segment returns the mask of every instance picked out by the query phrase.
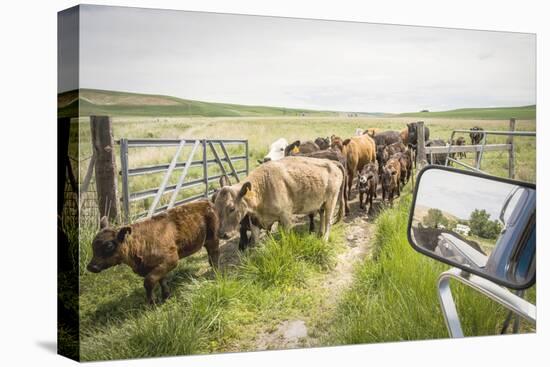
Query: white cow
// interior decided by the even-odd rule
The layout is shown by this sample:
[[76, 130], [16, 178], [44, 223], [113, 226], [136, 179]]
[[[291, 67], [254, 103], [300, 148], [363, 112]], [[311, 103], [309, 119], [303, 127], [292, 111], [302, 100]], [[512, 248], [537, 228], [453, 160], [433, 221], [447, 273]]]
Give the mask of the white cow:
[[286, 147], [287, 147], [288, 143], [285, 138], [280, 138], [271, 144], [270, 147], [268, 154], [264, 157], [263, 161], [258, 160], [259, 164], [269, 161], [276, 161], [281, 159], [285, 156], [284, 152]]
[[363, 135], [364, 131], [364, 130], [360, 128], [356, 128], [355, 133], [356, 137], [357, 136]]

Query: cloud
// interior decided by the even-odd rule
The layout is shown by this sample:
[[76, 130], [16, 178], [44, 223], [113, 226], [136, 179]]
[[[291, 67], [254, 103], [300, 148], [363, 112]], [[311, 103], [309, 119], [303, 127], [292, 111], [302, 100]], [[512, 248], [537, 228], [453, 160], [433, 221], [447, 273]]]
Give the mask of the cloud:
[[524, 34], [328, 21], [127, 8], [82, 6], [81, 29], [80, 81], [82, 87], [165, 94], [192, 99], [236, 103], [351, 111], [380, 111], [395, 112], [414, 111], [425, 108], [432, 110], [465, 107], [526, 105], [535, 103], [535, 35]]

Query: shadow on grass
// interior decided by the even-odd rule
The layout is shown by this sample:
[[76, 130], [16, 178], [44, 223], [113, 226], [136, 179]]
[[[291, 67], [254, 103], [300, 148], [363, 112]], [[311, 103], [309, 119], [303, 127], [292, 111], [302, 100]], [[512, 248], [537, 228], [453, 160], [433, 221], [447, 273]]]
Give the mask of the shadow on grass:
[[[121, 323], [129, 318], [151, 310], [151, 307], [162, 307], [160, 300], [160, 286], [155, 287], [155, 295], [158, 302], [155, 306], [149, 306], [146, 300], [145, 291], [142, 285], [143, 281], [141, 277], [136, 278], [136, 283], [132, 290], [126, 294], [116, 295], [98, 305], [94, 310], [81, 317], [81, 325], [82, 329], [86, 329], [90, 328], [94, 329], [115, 323]], [[181, 264], [168, 275], [168, 283], [173, 295], [175, 294], [177, 290], [190, 284], [193, 280], [204, 277], [211, 278], [215, 275], [211, 270], [203, 271], [204, 256], [191, 257], [181, 260]]]

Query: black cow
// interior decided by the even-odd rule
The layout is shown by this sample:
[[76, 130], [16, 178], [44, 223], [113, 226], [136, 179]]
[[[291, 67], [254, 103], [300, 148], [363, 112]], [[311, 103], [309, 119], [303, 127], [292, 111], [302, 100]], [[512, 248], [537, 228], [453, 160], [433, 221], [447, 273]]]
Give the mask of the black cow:
[[[429, 164], [441, 165], [445, 165], [446, 161], [446, 153], [436, 153], [432, 154], [427, 154], [427, 160]], [[435, 140], [431, 140], [426, 143], [426, 147], [436, 147], [443, 146], [443, 147], [447, 145], [444, 140], [438, 139], [433, 139]], [[432, 155], [433, 157], [433, 162], [432, 159]]]
[[483, 133], [484, 129], [476, 126], [470, 129], [471, 132], [469, 134], [471, 140], [471, 144], [474, 145], [478, 145], [482, 140], [485, 134]]
[[330, 146], [330, 138], [328, 137], [325, 138], [319, 137], [317, 138], [316, 138], [314, 142], [321, 150], [325, 150], [329, 148]]
[[294, 142], [285, 147], [285, 156], [289, 156], [294, 155], [311, 153], [312, 152], [318, 151], [321, 149], [318, 145], [311, 141], [307, 141], [302, 143], [300, 140], [298, 140]]
[[[417, 131], [418, 125], [416, 122], [411, 123], [407, 124], [409, 145], [413, 147], [414, 151], [416, 148], [418, 137]], [[426, 126], [424, 126], [424, 140], [427, 141], [429, 140], [430, 132], [429, 128]]]
[[402, 141], [401, 137], [399, 132], [390, 130], [388, 131], [379, 132], [366, 130], [364, 134], [367, 134], [372, 137], [375, 142], [376, 146], [385, 146]]

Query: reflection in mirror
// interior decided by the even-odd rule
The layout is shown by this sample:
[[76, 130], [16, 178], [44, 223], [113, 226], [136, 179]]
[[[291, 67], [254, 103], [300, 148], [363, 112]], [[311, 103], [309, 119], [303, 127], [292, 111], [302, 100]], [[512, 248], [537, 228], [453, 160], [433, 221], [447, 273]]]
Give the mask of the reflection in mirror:
[[445, 260], [459, 267], [473, 270], [477, 273], [513, 286], [519, 286], [531, 280], [535, 270], [535, 233], [534, 235], [536, 193], [535, 189], [447, 170], [431, 169], [424, 172], [419, 182], [411, 225], [411, 238], [415, 245], [431, 253], [434, 257]]

